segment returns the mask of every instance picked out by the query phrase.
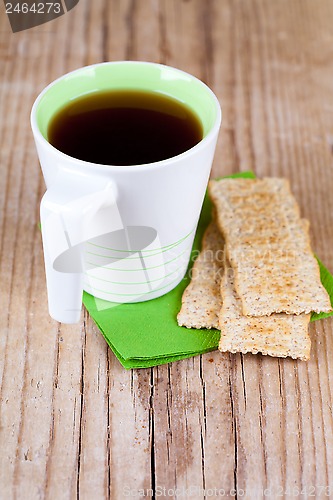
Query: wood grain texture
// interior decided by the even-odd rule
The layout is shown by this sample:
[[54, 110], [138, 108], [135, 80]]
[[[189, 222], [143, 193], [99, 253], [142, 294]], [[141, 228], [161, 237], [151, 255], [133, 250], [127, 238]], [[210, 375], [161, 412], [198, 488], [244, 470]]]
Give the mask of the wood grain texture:
[[48, 317], [40, 233], [38, 229], [39, 204], [44, 188], [29, 124], [30, 108], [40, 89], [63, 73], [87, 64], [118, 59], [148, 60], [173, 65], [192, 73], [207, 82], [217, 94], [223, 107], [223, 123], [212, 174], [219, 175], [253, 168], [258, 175], [288, 176], [304, 216], [310, 220], [313, 246], [328, 267], [333, 268], [333, 4], [330, 0], [81, 0], [71, 12], [50, 23], [12, 35], [4, 10], [0, 5], [0, 313], [0, 499], [121, 499], [130, 496], [158, 497], [159, 491], [172, 498], [232, 497], [253, 499], [268, 498], [328, 498], [333, 496], [333, 321], [325, 320], [311, 324], [312, 352], [308, 363], [254, 356], [212, 353], [152, 369], [124, 371], [85, 311], [78, 326], [59, 325]]

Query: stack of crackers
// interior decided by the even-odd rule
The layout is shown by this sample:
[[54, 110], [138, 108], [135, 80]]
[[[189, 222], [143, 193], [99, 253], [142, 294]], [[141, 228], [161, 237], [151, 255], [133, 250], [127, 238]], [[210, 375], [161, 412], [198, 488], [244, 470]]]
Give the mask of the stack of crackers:
[[301, 218], [299, 208], [287, 180], [278, 178], [250, 179], [239, 178], [210, 181], [209, 194], [214, 206], [213, 218], [203, 237], [202, 250], [193, 267], [191, 283], [183, 293], [182, 306], [177, 318], [179, 325], [191, 328], [218, 328], [221, 332], [219, 348], [222, 352], [261, 353], [266, 355], [306, 360], [310, 357], [310, 339], [308, 331], [311, 313], [328, 312], [332, 310], [329, 295], [321, 283], [318, 263], [311, 249], [309, 235], [309, 222]]

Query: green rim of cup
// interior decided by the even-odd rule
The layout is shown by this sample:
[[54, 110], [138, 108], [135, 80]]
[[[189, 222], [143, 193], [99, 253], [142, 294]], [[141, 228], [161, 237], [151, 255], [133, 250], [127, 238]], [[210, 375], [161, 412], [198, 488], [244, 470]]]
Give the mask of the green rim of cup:
[[85, 67], [68, 74], [52, 83], [41, 96], [36, 111], [36, 116], [38, 127], [43, 137], [47, 140], [48, 125], [52, 116], [70, 101], [89, 93], [111, 90], [142, 90], [164, 94], [177, 99], [184, 105], [189, 107], [200, 119], [203, 129], [203, 137], [207, 136], [214, 126], [218, 117], [217, 99], [209, 88], [198, 79], [182, 71], [170, 67], [152, 63], [124, 61], [120, 62], [104, 63], [97, 65]]

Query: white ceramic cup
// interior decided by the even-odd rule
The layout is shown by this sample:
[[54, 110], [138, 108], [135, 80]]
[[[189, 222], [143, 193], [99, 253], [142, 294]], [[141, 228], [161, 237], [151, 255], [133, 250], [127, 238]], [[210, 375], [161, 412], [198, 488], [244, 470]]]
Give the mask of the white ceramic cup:
[[[154, 63], [124, 61], [98, 64], [79, 69], [63, 76], [46, 87], [35, 101], [31, 114], [31, 124], [47, 190], [41, 202], [41, 220], [49, 309], [50, 316], [61, 322], [72, 323], [79, 322], [83, 290], [100, 299], [116, 303], [145, 301], [159, 297], [176, 287], [185, 274], [210, 172], [221, 121], [221, 110], [217, 98], [205, 84], [193, 76], [174, 68]], [[203, 139], [195, 146], [181, 154], [166, 160], [144, 165], [108, 166], [82, 161], [62, 153], [48, 142], [47, 130], [51, 119], [60, 108], [70, 101], [85, 94], [106, 90], [130, 89], [145, 90], [171, 96], [192, 109], [201, 121], [203, 129]]]

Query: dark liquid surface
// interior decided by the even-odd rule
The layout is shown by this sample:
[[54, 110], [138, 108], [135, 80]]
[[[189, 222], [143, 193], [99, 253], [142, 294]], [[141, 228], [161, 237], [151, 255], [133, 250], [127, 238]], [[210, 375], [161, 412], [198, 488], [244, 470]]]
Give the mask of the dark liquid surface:
[[192, 111], [176, 100], [163, 95], [140, 91], [113, 91], [101, 92], [81, 97], [71, 102], [54, 115], [48, 127], [48, 141], [59, 150], [68, 155], [85, 161], [108, 165], [138, 165], [160, 161], [181, 154], [196, 145], [203, 137], [202, 124]]

